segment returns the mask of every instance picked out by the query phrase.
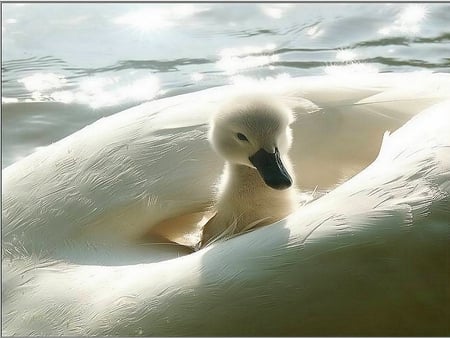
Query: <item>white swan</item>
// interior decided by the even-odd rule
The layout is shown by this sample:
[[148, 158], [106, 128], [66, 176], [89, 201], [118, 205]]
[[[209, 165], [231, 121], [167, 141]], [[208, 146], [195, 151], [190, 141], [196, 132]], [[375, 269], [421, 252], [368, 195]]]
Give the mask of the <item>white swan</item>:
[[[136, 335], [448, 335], [448, 249], [450, 234], [449, 218], [450, 126], [450, 77], [444, 74], [412, 73], [408, 74], [373, 74], [358, 78], [310, 77], [260, 84], [284, 99], [298, 115], [292, 126], [295, 142], [290, 153], [298, 186], [304, 189], [333, 190], [295, 212], [286, 219], [187, 255], [179, 247], [166, 245], [138, 245], [152, 227], [168, 218], [188, 218], [205, 209], [213, 199], [211, 189], [223, 166], [209, 147], [206, 135], [208, 117], [236, 88], [229, 86], [150, 102], [99, 121], [3, 170], [3, 279], [2, 298], [3, 334]], [[335, 184], [359, 171], [357, 175], [334, 188]], [[385, 130], [399, 129], [392, 134], [382, 137]]]
[[258, 226], [270, 224], [287, 216], [300, 206], [293, 187], [292, 167], [288, 158], [287, 153], [292, 141], [291, 132], [289, 124], [293, 122], [293, 115], [289, 108], [285, 106], [274, 97], [268, 97], [264, 95], [253, 94], [252, 96], [239, 96], [224, 104], [214, 116], [210, 128], [210, 141], [216, 152], [224, 158], [226, 162], [224, 172], [221, 179], [217, 200], [214, 206], [215, 214], [204, 226], [202, 234], [202, 245], [246, 231]]

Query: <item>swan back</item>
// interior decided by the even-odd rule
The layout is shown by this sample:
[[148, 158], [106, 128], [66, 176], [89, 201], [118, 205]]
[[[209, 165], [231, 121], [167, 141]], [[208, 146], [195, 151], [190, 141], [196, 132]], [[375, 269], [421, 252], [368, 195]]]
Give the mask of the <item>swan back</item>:
[[[2, 214], [3, 250], [12, 257], [3, 260], [4, 283], [2, 293], [3, 335], [193, 335], [382, 335], [448, 335], [448, 291], [449, 259], [449, 154], [450, 102], [437, 106], [384, 139], [381, 153], [374, 164], [327, 195], [309, 204], [283, 221], [214, 245], [187, 256], [155, 263], [122, 265], [117, 263], [117, 245], [111, 253], [114, 263], [109, 266], [99, 261], [98, 246], [87, 253], [93, 263], [81, 265], [71, 260], [61, 264], [47, 251], [60, 243], [67, 252], [79, 238], [72, 237], [74, 232], [103, 225], [100, 235], [138, 228], [138, 219], [163, 218], [188, 211], [210, 199], [210, 188], [223, 166], [211, 150], [206, 138], [207, 119], [228, 92], [222, 87], [176, 97], [157, 100], [104, 119], [2, 170]], [[359, 158], [366, 168], [373, 157], [362, 157], [370, 143], [379, 151], [380, 129], [396, 129], [429, 105], [449, 97], [450, 77], [446, 74], [386, 74], [366, 78], [354, 88], [347, 88], [352, 78], [308, 77], [283, 82], [283, 90], [293, 89], [322, 108], [320, 114], [298, 115], [293, 125], [295, 145], [290, 153], [300, 180], [310, 173], [312, 183], [332, 187], [338, 179], [323, 180], [333, 172], [341, 172]], [[420, 94], [409, 90], [409, 84], [422, 88]], [[326, 176], [317, 175], [320, 167], [326, 169]], [[367, 133], [376, 125], [378, 133]], [[16, 252], [24, 245], [23, 255]]]

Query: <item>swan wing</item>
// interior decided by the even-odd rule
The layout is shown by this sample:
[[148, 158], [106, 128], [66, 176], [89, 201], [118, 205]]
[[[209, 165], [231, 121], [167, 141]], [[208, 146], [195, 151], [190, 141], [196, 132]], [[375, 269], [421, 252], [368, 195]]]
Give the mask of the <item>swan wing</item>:
[[[385, 130], [393, 131], [426, 106], [450, 95], [450, 77], [445, 74], [376, 74], [354, 77], [322, 76], [264, 81], [257, 83], [218, 87], [150, 102], [102, 119], [63, 139], [42, 149], [2, 170], [2, 224], [3, 242], [14, 248], [23, 246], [30, 252], [53, 251], [60, 245], [64, 251], [73, 244], [100, 240], [114, 246], [132, 241], [156, 224], [170, 217], [203, 210], [210, 203], [213, 193], [212, 188], [220, 174], [223, 164], [211, 150], [206, 136], [209, 117], [229, 95], [251, 89], [270, 92], [283, 96], [299, 116], [293, 126], [295, 144], [291, 152], [300, 188], [330, 190], [339, 182], [350, 177], [368, 165], [377, 155], [381, 142], [381, 136]], [[411, 84], [428, 83], [415, 91], [410, 91]], [[181, 190], [188, 182], [190, 188]]]
[[[328, 194], [304, 207], [284, 220], [180, 258], [159, 263], [122, 266], [91, 266], [60, 263], [21, 270], [19, 274], [29, 281], [24, 288], [11, 288], [4, 304], [6, 333], [26, 334], [35, 333], [98, 335], [396, 335], [448, 335], [448, 275], [449, 271], [448, 248], [450, 233], [449, 215], [450, 177], [450, 102], [446, 101], [427, 109], [391, 135], [385, 134], [379, 156], [369, 167]], [[20, 292], [27, 292], [27, 297], [19, 296]]]

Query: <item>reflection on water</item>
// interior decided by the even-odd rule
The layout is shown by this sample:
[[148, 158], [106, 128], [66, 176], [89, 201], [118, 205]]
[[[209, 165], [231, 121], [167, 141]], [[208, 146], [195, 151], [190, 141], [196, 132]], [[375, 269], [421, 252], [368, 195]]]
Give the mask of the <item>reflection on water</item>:
[[[341, 75], [365, 72], [385, 72], [429, 69], [448, 73], [450, 62], [450, 4], [278, 4], [274, 3], [128, 4], [51, 3], [3, 4], [2, 36], [3, 58], [2, 64], [3, 148], [3, 167], [30, 153], [37, 147], [46, 145], [101, 117], [144, 101], [229, 83], [249, 83], [269, 77], [280, 78], [331, 73]], [[24, 141], [23, 134], [38, 113], [41, 121], [52, 121], [53, 128], [49, 130], [35, 128], [35, 133], [44, 133], [34, 141]], [[53, 109], [46, 113], [30, 103], [44, 103], [57, 106], [60, 112], [58, 120], [54, 120]], [[67, 111], [77, 114], [69, 119]]]
[[202, 12], [206, 12], [210, 9], [203, 5], [181, 4], [172, 6], [158, 7], [154, 6], [129, 12], [113, 20], [114, 23], [121, 25], [129, 26], [142, 33], [156, 31], [180, 25], [191, 17]]
[[408, 5], [401, 10], [398, 14], [393, 24], [383, 27], [378, 32], [383, 35], [392, 35], [400, 33], [411, 34], [418, 34], [421, 29], [421, 24], [426, 17], [428, 12], [427, 7], [423, 4], [415, 4], [411, 5]]
[[[66, 84], [67, 80], [63, 75], [50, 73], [37, 73], [18, 80], [19, 83], [23, 83], [25, 87], [31, 94], [31, 99], [25, 99], [24, 102], [33, 102], [51, 101], [69, 104], [74, 103], [86, 104], [94, 108], [112, 106], [120, 104], [124, 102], [139, 102], [151, 99], [159, 93], [159, 83], [158, 78], [152, 75], [148, 75], [144, 77], [133, 78], [134, 71], [131, 71], [127, 79], [123, 80], [122, 76], [100, 76], [96, 75], [83, 78], [78, 84], [78, 88], [71, 90], [57, 90]], [[18, 102], [18, 98], [3, 98], [3, 103], [16, 102]]]
[[335, 55], [336, 60], [343, 61], [351, 61], [356, 59], [357, 57], [357, 53], [354, 51], [347, 49], [344, 49], [336, 51], [336, 57]]
[[217, 67], [218, 68], [226, 72], [226, 74], [232, 75], [247, 69], [255, 68], [268, 65], [271, 71], [275, 68], [271, 65], [275, 62], [279, 60], [279, 56], [272, 53], [276, 46], [275, 44], [270, 44], [261, 47], [259, 46], [246, 46], [239, 48], [226, 48], [219, 52], [220, 58], [216, 63]]
[[55, 88], [59, 88], [65, 84], [66, 80], [64, 76], [51, 73], [37, 73], [18, 80], [19, 83], [23, 83], [26, 89], [31, 92], [38, 91], [43, 91]]

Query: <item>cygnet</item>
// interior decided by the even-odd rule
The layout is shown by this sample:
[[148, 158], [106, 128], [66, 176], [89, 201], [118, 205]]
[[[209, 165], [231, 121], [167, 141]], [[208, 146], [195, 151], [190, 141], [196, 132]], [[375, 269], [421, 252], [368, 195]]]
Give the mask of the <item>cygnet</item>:
[[286, 217], [298, 207], [298, 201], [294, 186], [295, 181], [291, 164], [288, 157], [288, 151], [293, 141], [290, 126], [294, 119], [292, 111], [278, 99], [264, 95], [238, 97], [225, 104], [213, 117], [210, 124], [209, 140], [215, 152], [225, 160], [224, 172], [221, 178], [214, 206], [215, 215], [205, 224], [200, 245], [202, 247], [218, 240], [236, 235], [257, 227], [269, 224]]

